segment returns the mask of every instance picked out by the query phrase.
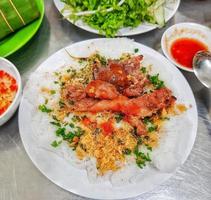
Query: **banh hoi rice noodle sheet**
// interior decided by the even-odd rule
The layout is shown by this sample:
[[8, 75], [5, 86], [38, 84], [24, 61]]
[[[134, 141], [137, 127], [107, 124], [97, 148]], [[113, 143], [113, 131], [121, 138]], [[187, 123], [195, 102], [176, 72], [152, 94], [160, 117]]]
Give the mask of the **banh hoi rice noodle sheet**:
[[[53, 152], [71, 162], [69, 163], [78, 168], [87, 170], [88, 177], [91, 182], [102, 181], [108, 178], [113, 185], [121, 185], [122, 183], [139, 181], [145, 171], [152, 167], [165, 172], [172, 172], [175, 168], [181, 162], [179, 157], [180, 151], [175, 157], [175, 145], [171, 145], [178, 140], [178, 133], [182, 130], [184, 125], [190, 123], [186, 117], [186, 113], [190, 105], [181, 101], [177, 92], [173, 90], [168, 77], [162, 76], [157, 72], [148, 60], [142, 55], [141, 50], [132, 46], [127, 50], [123, 50], [112, 56], [108, 56], [105, 49], [101, 50], [93, 48], [91, 52], [87, 55], [76, 55], [66, 50], [67, 56], [65, 62], [61, 61], [61, 65], [52, 69], [39, 70], [31, 76], [30, 81], [31, 85], [26, 87], [28, 101], [33, 104], [33, 112], [34, 112], [32, 124], [34, 128], [33, 135], [40, 147]], [[178, 128], [177, 123], [182, 118], [185, 123]], [[168, 159], [168, 164], [162, 160]], [[124, 43], [124, 39], [119, 41]]]

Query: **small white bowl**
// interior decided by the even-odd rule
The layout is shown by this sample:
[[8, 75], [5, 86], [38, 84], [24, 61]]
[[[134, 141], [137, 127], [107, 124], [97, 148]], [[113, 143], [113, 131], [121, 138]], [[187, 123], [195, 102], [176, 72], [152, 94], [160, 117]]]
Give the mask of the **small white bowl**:
[[209, 51], [211, 51], [211, 29], [210, 29], [207, 27], [199, 24], [193, 23], [178, 23], [180, 24], [176, 24], [167, 29], [164, 33], [161, 40], [161, 44], [162, 50], [165, 56], [174, 64], [178, 67], [186, 71], [193, 72], [193, 70], [183, 66], [176, 61], [175, 60], [172, 56], [170, 52], [170, 50], [172, 43], [176, 40], [180, 38], [191, 38], [196, 39], [206, 45], [207, 45]]
[[17, 81], [18, 89], [15, 98], [14, 97], [13, 101], [6, 111], [0, 116], [0, 126], [2, 125], [10, 119], [13, 115], [17, 109], [20, 102], [22, 91], [22, 87], [21, 78], [19, 73], [15, 66], [9, 61], [4, 58], [1, 58], [0, 56], [0, 70], [2, 70], [8, 73], [13, 76], [16, 80]]

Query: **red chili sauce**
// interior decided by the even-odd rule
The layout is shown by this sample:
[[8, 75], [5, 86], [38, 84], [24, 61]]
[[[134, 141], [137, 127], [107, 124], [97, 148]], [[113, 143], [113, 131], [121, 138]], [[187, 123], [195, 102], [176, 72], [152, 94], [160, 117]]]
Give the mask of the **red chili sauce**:
[[195, 54], [199, 51], [208, 49], [206, 45], [199, 41], [200, 40], [189, 38], [182, 38], [175, 40], [172, 45], [170, 50], [171, 52], [171, 54], [176, 61], [177, 62], [187, 68], [192, 69], [192, 62]]
[[9, 74], [6, 72], [2, 70], [0, 70], [0, 116], [6, 111], [12, 102], [15, 97], [16, 94], [18, 89], [17, 82], [14, 77]]

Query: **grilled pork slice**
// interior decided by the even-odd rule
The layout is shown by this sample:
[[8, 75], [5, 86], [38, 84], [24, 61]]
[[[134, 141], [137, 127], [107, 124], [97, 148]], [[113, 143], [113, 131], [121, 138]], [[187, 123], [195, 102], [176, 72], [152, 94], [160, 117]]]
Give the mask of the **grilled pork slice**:
[[120, 60], [109, 60], [107, 66], [95, 65], [94, 66], [94, 77], [96, 80], [100, 80], [108, 82], [114, 85], [120, 93], [128, 97], [137, 97], [142, 95], [144, 86], [148, 83], [149, 83], [148, 79], [142, 74], [140, 72], [140, 63], [143, 58], [143, 56], [139, 55], [140, 56], [135, 56], [130, 58], [119, 61]]
[[142, 96], [137, 98], [129, 99], [128, 98], [124, 96], [120, 96], [117, 98], [113, 100], [102, 100], [98, 102], [91, 107], [90, 107], [88, 111], [91, 112], [97, 113], [98, 112], [108, 111], [121, 112], [129, 116], [130, 115], [138, 116], [139, 118], [143, 118], [149, 116], [150, 116], [158, 111], [171, 105], [174, 101], [174, 96], [173, 98], [172, 93], [169, 89], [165, 88], [161, 88], [163, 89], [156, 90], [150, 94], [146, 94]]
[[118, 97], [119, 96], [119, 92], [116, 90], [115, 86], [107, 82], [100, 80], [94, 80], [90, 82], [85, 89], [86, 93], [89, 97], [103, 99], [114, 99]]

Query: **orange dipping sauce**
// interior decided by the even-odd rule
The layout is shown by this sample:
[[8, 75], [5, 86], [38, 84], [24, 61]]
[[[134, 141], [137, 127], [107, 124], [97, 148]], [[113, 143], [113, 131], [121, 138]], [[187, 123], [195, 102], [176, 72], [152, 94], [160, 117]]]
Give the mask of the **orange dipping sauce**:
[[16, 94], [18, 89], [17, 82], [14, 77], [9, 74], [6, 72], [2, 70], [0, 70], [0, 116], [6, 111], [12, 102], [15, 97]]
[[193, 68], [192, 63], [194, 55], [199, 51], [204, 50], [208, 50], [208, 47], [197, 39], [187, 38], [181, 38], [176, 40], [175, 40], [172, 45], [170, 50], [171, 52], [171, 54], [175, 60], [177, 62], [187, 68], [191, 69]]

